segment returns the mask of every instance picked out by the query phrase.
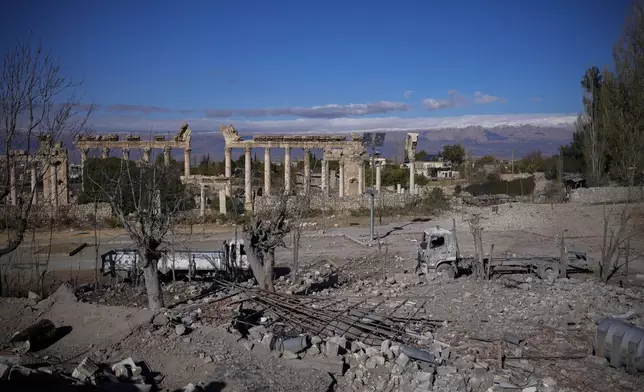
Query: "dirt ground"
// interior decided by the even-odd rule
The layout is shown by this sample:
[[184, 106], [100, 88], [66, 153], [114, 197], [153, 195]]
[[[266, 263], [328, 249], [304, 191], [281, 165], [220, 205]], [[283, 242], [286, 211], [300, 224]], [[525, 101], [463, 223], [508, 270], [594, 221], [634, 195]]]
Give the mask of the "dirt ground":
[[[427, 317], [446, 321], [432, 333], [434, 338], [453, 349], [449, 365], [458, 369], [457, 375], [463, 374], [464, 387], [453, 386], [454, 375], [436, 373], [433, 390], [477, 391], [473, 381], [477, 376], [467, 366], [486, 367], [485, 377], [504, 377], [524, 391], [644, 391], [644, 379], [591, 357], [597, 322], [605, 317], [632, 312], [629, 322], [644, 327], [644, 293], [637, 275], [644, 274], [644, 237], [639, 232], [632, 240], [631, 262], [628, 280], [620, 274], [607, 285], [598, 283], [592, 275], [573, 275], [570, 279], [543, 281], [531, 275], [500, 276], [489, 282], [479, 282], [467, 276], [448, 282], [433, 276], [428, 279], [415, 275], [417, 241], [423, 228], [437, 225], [451, 229], [454, 220], [462, 253], [473, 252], [472, 237], [466, 220], [471, 213], [481, 214], [485, 252], [494, 243], [494, 254], [558, 255], [557, 237], [563, 230], [567, 248], [588, 252], [589, 257], [598, 259], [601, 253], [602, 220], [609, 206], [522, 204], [499, 205], [498, 214], [489, 207], [456, 209], [436, 217], [421, 217], [416, 221], [394, 219], [375, 229], [381, 238], [381, 246], [369, 244], [367, 218], [344, 218], [343, 223], [326, 224], [323, 232], [321, 223], [303, 235], [300, 253], [304, 283], [296, 286], [282, 276], [276, 283], [277, 290], [284, 293], [302, 292], [320, 297], [421, 298], [418, 305]], [[37, 356], [60, 359], [61, 365], [71, 368], [88, 354], [100, 362], [111, 363], [131, 356], [136, 361], [144, 361], [158, 376], [158, 385], [163, 390], [175, 390], [191, 382], [211, 385], [209, 390], [236, 391], [346, 391], [380, 390], [374, 369], [359, 377], [354, 372], [337, 378], [317, 370], [291, 366], [284, 358], [277, 359], [258, 345], [252, 351], [247, 349], [245, 340], [225, 331], [232, 309], [222, 309], [201, 300], [212, 283], [199, 281], [164, 283], [166, 305], [175, 310], [199, 307], [203, 315], [200, 326], [187, 335], [179, 336], [151, 322], [154, 313], [145, 310], [145, 292], [139, 288], [104, 280], [102, 290], [93, 289], [94, 271], [77, 270], [74, 283], [82, 287], [81, 302], [35, 302], [24, 299], [0, 299], [0, 341], [5, 341], [16, 331], [43, 317], [49, 318], [57, 325], [72, 326], [70, 333]], [[516, 348], [498, 341], [507, 332], [519, 335], [526, 341], [519, 359], [506, 359], [503, 368], [497, 363], [499, 349], [508, 358], [516, 356]], [[70, 280], [68, 271], [55, 271], [47, 275], [47, 285], [52, 291], [60, 281]], [[285, 270], [291, 262], [291, 250], [280, 249], [276, 255], [278, 266]], [[228, 237], [231, 229], [219, 231], [212, 232]], [[391, 390], [406, 390], [395, 386]]]

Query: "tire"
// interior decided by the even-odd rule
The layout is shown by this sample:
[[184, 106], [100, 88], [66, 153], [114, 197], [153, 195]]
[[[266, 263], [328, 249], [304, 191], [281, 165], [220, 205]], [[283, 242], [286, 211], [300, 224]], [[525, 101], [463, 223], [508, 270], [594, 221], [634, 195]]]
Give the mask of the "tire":
[[541, 280], [547, 280], [556, 279], [559, 274], [559, 266], [555, 264], [551, 263], [545, 263], [539, 266], [537, 270], [537, 274]]
[[451, 280], [455, 279], [456, 275], [456, 272], [452, 265], [448, 263], [444, 263], [437, 266], [436, 271], [437, 274], [441, 274], [448, 279]]

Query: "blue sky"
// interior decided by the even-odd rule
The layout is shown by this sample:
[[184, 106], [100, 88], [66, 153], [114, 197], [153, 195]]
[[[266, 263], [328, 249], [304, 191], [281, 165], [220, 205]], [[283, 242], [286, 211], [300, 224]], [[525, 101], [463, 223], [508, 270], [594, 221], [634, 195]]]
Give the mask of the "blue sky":
[[611, 51], [630, 7], [630, 0], [494, 0], [306, 1], [284, 0], [138, 1], [22, 0], [3, 5], [6, 24], [0, 25], [0, 50], [4, 51], [18, 37], [26, 37], [30, 31], [59, 57], [64, 71], [76, 79], [84, 78], [83, 102], [99, 105], [92, 119], [96, 129], [175, 130], [185, 118], [196, 131], [215, 131], [221, 123], [232, 123], [244, 130], [292, 130], [405, 129], [531, 121], [536, 125], [570, 121], [580, 109], [580, 79], [587, 67], [611, 65]]

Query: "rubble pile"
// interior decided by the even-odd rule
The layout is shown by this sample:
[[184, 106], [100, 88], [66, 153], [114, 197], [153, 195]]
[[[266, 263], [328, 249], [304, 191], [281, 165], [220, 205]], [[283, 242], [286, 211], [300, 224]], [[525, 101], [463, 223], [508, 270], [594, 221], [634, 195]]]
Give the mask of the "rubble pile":
[[[516, 389], [528, 392], [539, 383], [535, 377], [527, 375], [522, 388], [510, 381], [510, 376], [514, 379], [518, 374], [514, 371], [505, 371], [499, 376], [495, 376], [488, 363], [478, 360], [475, 352], [454, 352], [450, 346], [432, 338], [431, 332], [419, 337], [418, 344], [422, 349], [386, 340], [379, 346], [370, 346], [356, 340], [350, 340], [340, 336], [334, 336], [324, 340], [317, 336], [300, 335], [290, 338], [279, 338], [263, 326], [249, 328], [248, 342], [244, 344], [249, 351], [259, 347], [270, 350], [275, 358], [281, 358], [288, 361], [290, 366], [315, 368], [333, 375], [337, 382], [336, 391], [416, 391], [455, 391], [470, 392], [485, 391], [495, 386]], [[541, 386], [549, 385], [553, 386], [557, 383], [550, 379], [542, 381]]]

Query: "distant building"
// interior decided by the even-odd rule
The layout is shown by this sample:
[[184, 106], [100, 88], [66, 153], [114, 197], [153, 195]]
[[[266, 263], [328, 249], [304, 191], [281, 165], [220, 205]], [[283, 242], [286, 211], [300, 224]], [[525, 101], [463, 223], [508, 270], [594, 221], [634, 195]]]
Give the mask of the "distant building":
[[[431, 179], [454, 179], [459, 178], [460, 173], [453, 169], [453, 164], [449, 161], [444, 160], [436, 155], [426, 155], [422, 160], [417, 160], [414, 164], [416, 175], [421, 175]], [[402, 163], [401, 167], [409, 168], [409, 161], [406, 160]]]

